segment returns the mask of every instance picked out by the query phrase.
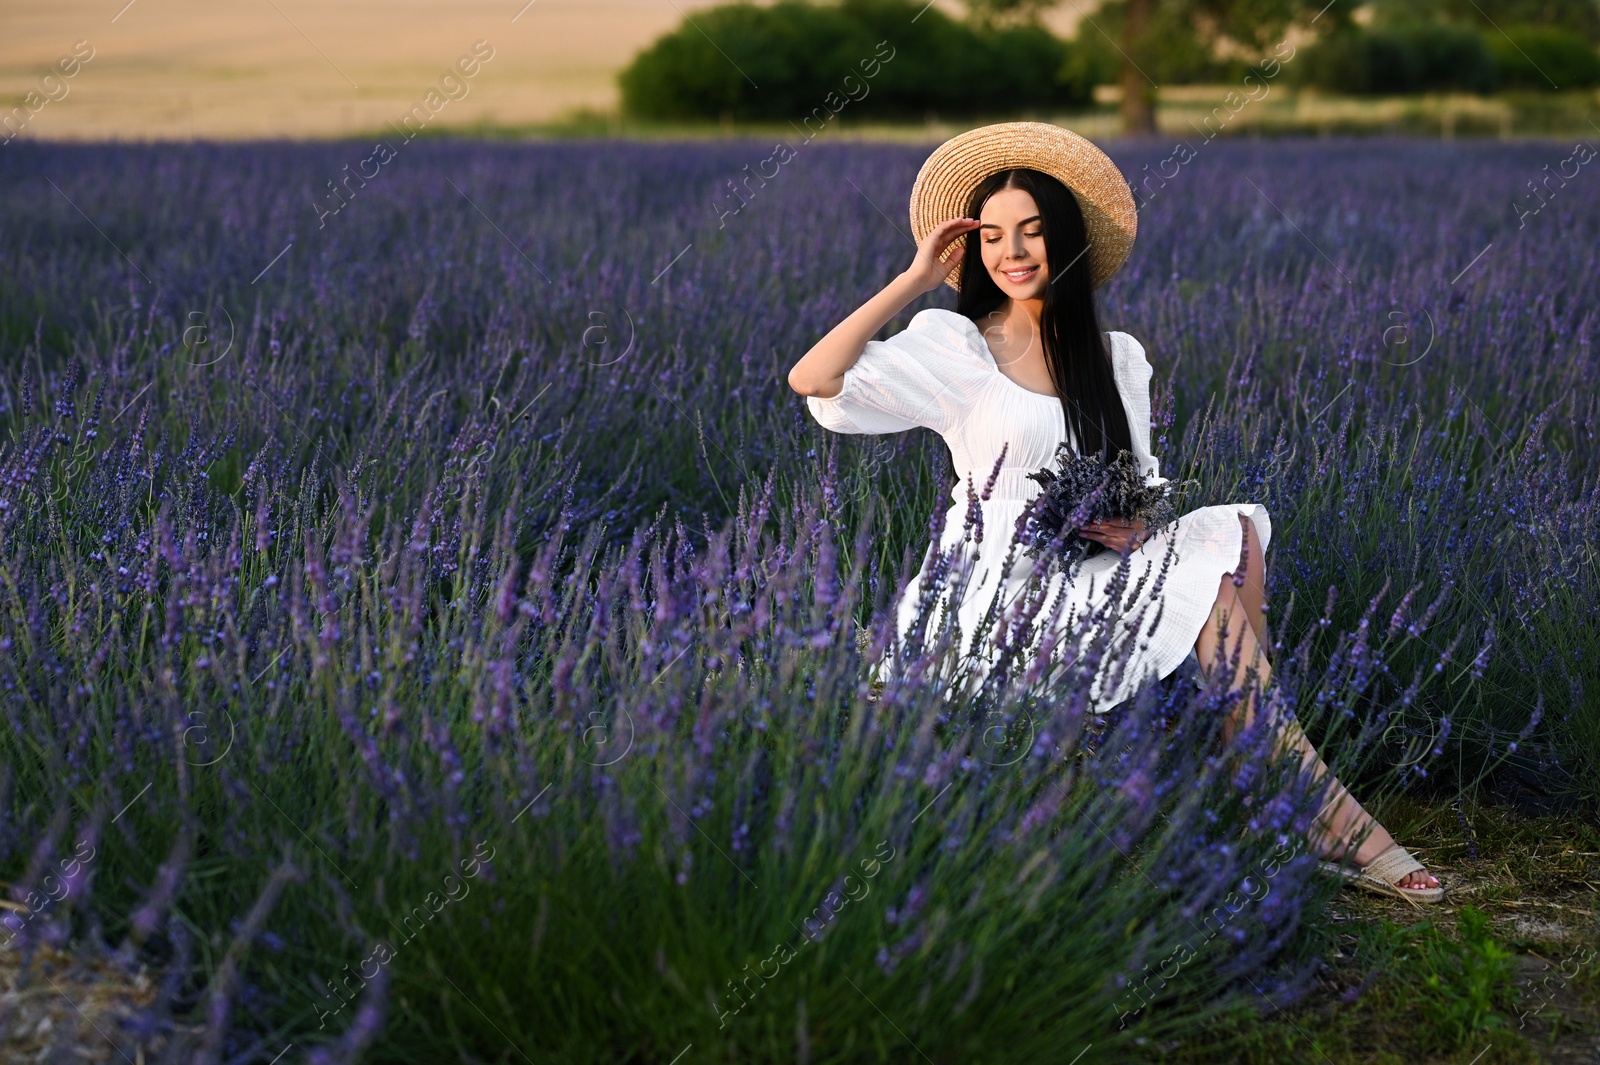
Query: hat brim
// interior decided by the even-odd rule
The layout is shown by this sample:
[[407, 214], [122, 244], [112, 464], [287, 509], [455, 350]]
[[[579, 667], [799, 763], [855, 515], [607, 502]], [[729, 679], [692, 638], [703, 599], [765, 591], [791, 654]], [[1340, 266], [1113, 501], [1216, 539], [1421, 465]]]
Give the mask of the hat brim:
[[[1049, 123], [1025, 121], [993, 124], [967, 131], [944, 142], [927, 159], [918, 174], [910, 198], [910, 222], [917, 243], [939, 224], [965, 215], [973, 189], [988, 176], [1010, 168], [1032, 168], [1051, 175], [1072, 191], [1082, 210], [1088, 241], [1088, 256], [1092, 285], [1098, 289], [1122, 267], [1131, 252], [1137, 229], [1137, 211], [1130, 187], [1115, 163], [1096, 145], [1074, 132]], [[959, 268], [947, 277], [944, 282], [959, 291]], [[958, 253], [964, 250], [965, 233], [952, 245]]]

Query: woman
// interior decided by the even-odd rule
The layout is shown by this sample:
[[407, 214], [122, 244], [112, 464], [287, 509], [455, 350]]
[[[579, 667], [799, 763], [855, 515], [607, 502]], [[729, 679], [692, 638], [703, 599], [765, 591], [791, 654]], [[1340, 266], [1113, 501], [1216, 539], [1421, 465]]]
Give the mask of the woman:
[[[1041, 486], [1026, 474], [1051, 464], [1062, 441], [1084, 455], [1130, 450], [1149, 484], [1163, 481], [1149, 444], [1151, 367], [1139, 342], [1123, 332], [1101, 333], [1093, 293], [1127, 260], [1136, 230], [1136, 214], [1127, 182], [1104, 152], [1074, 133], [1046, 123], [1015, 122], [973, 129], [941, 145], [924, 164], [911, 193], [911, 221], [919, 243], [911, 266], [829, 332], [791, 370], [787, 379], [822, 426], [841, 433], [887, 433], [927, 426], [945, 438], [958, 473], [983, 495], [979, 515], [988, 534], [971, 546], [959, 580], [946, 592], [959, 632], [972, 633], [1021, 595], [1034, 575], [1034, 563], [1013, 553], [1010, 532]], [[1072, 617], [1110, 604], [1127, 617], [1158, 616], [1149, 632], [1118, 645], [1115, 667], [1096, 674], [1089, 696], [1094, 710], [1108, 710], [1151, 675], [1165, 677], [1192, 653], [1208, 672], [1237, 655], [1233, 686], [1269, 682], [1263, 555], [1272, 531], [1265, 507], [1247, 503], [1197, 508], [1160, 532], [1135, 521], [1106, 521], [1078, 531], [1110, 549], [1045, 579], [1061, 584]], [[1420, 902], [1442, 898], [1440, 884], [1333, 780], [1330, 801], [1317, 816], [1314, 835], [1330, 869], [1371, 890]], [[887, 342], [871, 338], [906, 305], [945, 282], [960, 292], [956, 311], [927, 308]], [[930, 546], [927, 562], [899, 601], [899, 633], [912, 626], [935, 549]], [[1281, 735], [1319, 779], [1329, 771], [1301, 730], [1290, 722]], [[970, 504], [960, 499], [951, 507], [939, 548], [967, 548], [961, 515]], [[1235, 723], [1252, 721], [1256, 685], [1251, 685]], [[1233, 582], [1243, 553], [1245, 583]], [[1111, 579], [1125, 563], [1126, 581]]]

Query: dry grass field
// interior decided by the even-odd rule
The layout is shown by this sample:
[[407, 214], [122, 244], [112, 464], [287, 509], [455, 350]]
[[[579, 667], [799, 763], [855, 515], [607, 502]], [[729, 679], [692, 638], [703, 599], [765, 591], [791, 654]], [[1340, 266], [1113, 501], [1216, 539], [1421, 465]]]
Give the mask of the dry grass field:
[[90, 42], [94, 57], [64, 83], [68, 91], [36, 112], [22, 136], [49, 139], [319, 138], [374, 130], [399, 120], [477, 40], [487, 41], [494, 55], [468, 83], [466, 95], [449, 101], [430, 126], [520, 125], [552, 119], [575, 107], [606, 108], [615, 102], [614, 75], [633, 54], [681, 18], [671, 0], [532, 0], [461, 0], [447, 4], [424, 0], [137, 0], [119, 13], [125, 0], [0, 0], [0, 98], [7, 112], [40, 86], [42, 77], [81, 40]]

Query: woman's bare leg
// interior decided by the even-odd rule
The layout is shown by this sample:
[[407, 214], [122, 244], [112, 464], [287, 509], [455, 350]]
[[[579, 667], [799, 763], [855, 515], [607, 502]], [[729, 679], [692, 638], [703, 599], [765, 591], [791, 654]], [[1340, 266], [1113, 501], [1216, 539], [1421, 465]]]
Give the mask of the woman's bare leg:
[[[1240, 621], [1250, 613], [1231, 573], [1223, 575], [1213, 609], [1197, 640], [1195, 651], [1207, 676], [1220, 663], [1224, 668], [1236, 652], [1239, 659], [1232, 680], [1233, 688], [1247, 691], [1241, 707], [1223, 726], [1224, 738], [1230, 740], [1237, 726], [1253, 723], [1260, 690], [1264, 690], [1271, 678], [1271, 666], [1253, 627]], [[1358, 865], [1366, 865], [1395, 844], [1393, 837], [1369, 815], [1335, 777], [1330, 779], [1329, 802], [1313, 824], [1313, 842], [1328, 859], [1345, 855], [1349, 842], [1371, 827], [1352, 857]], [[1331, 773], [1301, 729], [1296, 728], [1291, 731], [1291, 745], [1300, 752], [1302, 768], [1313, 773], [1313, 780], [1320, 781]], [[1439, 882], [1425, 871], [1414, 871], [1395, 883], [1402, 888], [1437, 888]], [[1248, 670], [1254, 668], [1257, 678], [1252, 682]]]

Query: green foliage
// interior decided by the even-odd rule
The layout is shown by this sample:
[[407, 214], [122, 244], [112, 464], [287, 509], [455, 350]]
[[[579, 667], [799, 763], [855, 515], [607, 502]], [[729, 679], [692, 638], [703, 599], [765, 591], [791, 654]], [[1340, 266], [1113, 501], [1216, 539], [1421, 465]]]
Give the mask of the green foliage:
[[845, 75], [855, 72], [856, 57], [869, 58], [874, 52], [863, 28], [836, 9], [782, 0], [768, 10], [747, 4], [724, 5], [698, 14], [693, 25], [688, 20], [638, 55], [619, 77], [624, 112], [637, 117], [665, 119], [715, 118], [727, 112], [738, 118], [796, 115], [817, 104]]
[[1516, 956], [1493, 937], [1486, 914], [1468, 905], [1460, 913], [1461, 942], [1457, 942], [1435, 935], [1425, 946], [1431, 970], [1423, 982], [1429, 993], [1421, 998], [1422, 1006], [1442, 1031], [1455, 1034], [1462, 1041], [1480, 1032], [1502, 1027], [1507, 1019], [1496, 1011], [1497, 1003], [1505, 998], [1510, 989]]
[[1600, 7], [1591, 0], [1368, 0], [1367, 6], [1373, 14], [1373, 26], [1377, 28], [1406, 25], [1453, 23], [1472, 27], [1499, 36], [1497, 27], [1533, 25], [1562, 28], [1588, 41], [1600, 41]]
[[1382, 960], [1383, 970], [1406, 982], [1417, 1011], [1436, 1033], [1460, 1046], [1481, 1035], [1506, 1028], [1509, 1019], [1501, 1010], [1511, 1008], [1515, 954], [1494, 937], [1487, 914], [1468, 904], [1459, 912], [1459, 940], [1444, 936], [1431, 919], [1405, 928], [1384, 920], [1366, 945], [1367, 953]]
[[1296, 73], [1297, 81], [1338, 92], [1357, 94], [1455, 90], [1486, 92], [1499, 88], [1550, 91], [1600, 85], [1600, 59], [1589, 39], [1600, 33], [1600, 25], [1570, 4], [1504, 4], [1458, 10], [1450, 0], [1432, 3], [1376, 4], [1371, 28], [1344, 27], [1306, 48]]
[[1068, 42], [1067, 54], [1056, 77], [1075, 95], [1085, 100], [1092, 98], [1093, 88], [1098, 85], [1115, 83], [1118, 79], [1117, 57], [1109, 47], [1098, 46], [1096, 42], [1080, 35], [1078, 39]]
[[1384, 94], [1457, 90], [1488, 93], [1497, 85], [1495, 60], [1480, 34], [1466, 27], [1447, 25], [1419, 25], [1370, 31], [1352, 29], [1333, 34], [1305, 48], [1293, 70], [1299, 83], [1349, 94]]
[[1092, 30], [1081, 30], [1075, 38], [1067, 43], [1067, 58], [1061, 68], [1061, 80], [1075, 86], [1083, 86], [1082, 92], [1086, 99], [1096, 85], [1113, 85], [1122, 72], [1122, 58], [1106, 39]]
[[[1159, 84], [1188, 84], [1233, 80], [1244, 75], [1244, 63], [1218, 59], [1206, 37], [1197, 32], [1187, 5], [1160, 4], [1154, 9], [1141, 40], [1132, 47], [1131, 59], [1143, 73]], [[1092, 77], [1094, 85], [1116, 83], [1126, 59], [1122, 40], [1126, 6], [1123, 0], [1112, 0], [1094, 11], [1091, 21], [1082, 21], [1075, 39], [1076, 52], [1071, 58], [1081, 76]]]
[[676, 120], [723, 118], [795, 121], [812, 114], [823, 120], [847, 106], [854, 116], [921, 118], [928, 110], [955, 115], [991, 114], [1086, 103], [1091, 83], [1068, 76], [1069, 45], [1036, 25], [973, 26], [904, 0], [846, 0], [834, 6], [782, 0], [767, 8], [745, 3], [727, 4], [699, 13], [640, 53], [619, 76], [624, 112], [634, 118]]
[[1502, 87], [1546, 90], [1581, 88], [1600, 84], [1600, 58], [1593, 47], [1579, 33], [1557, 27], [1528, 25], [1508, 28], [1504, 34], [1496, 33], [1487, 34], [1486, 38]]

